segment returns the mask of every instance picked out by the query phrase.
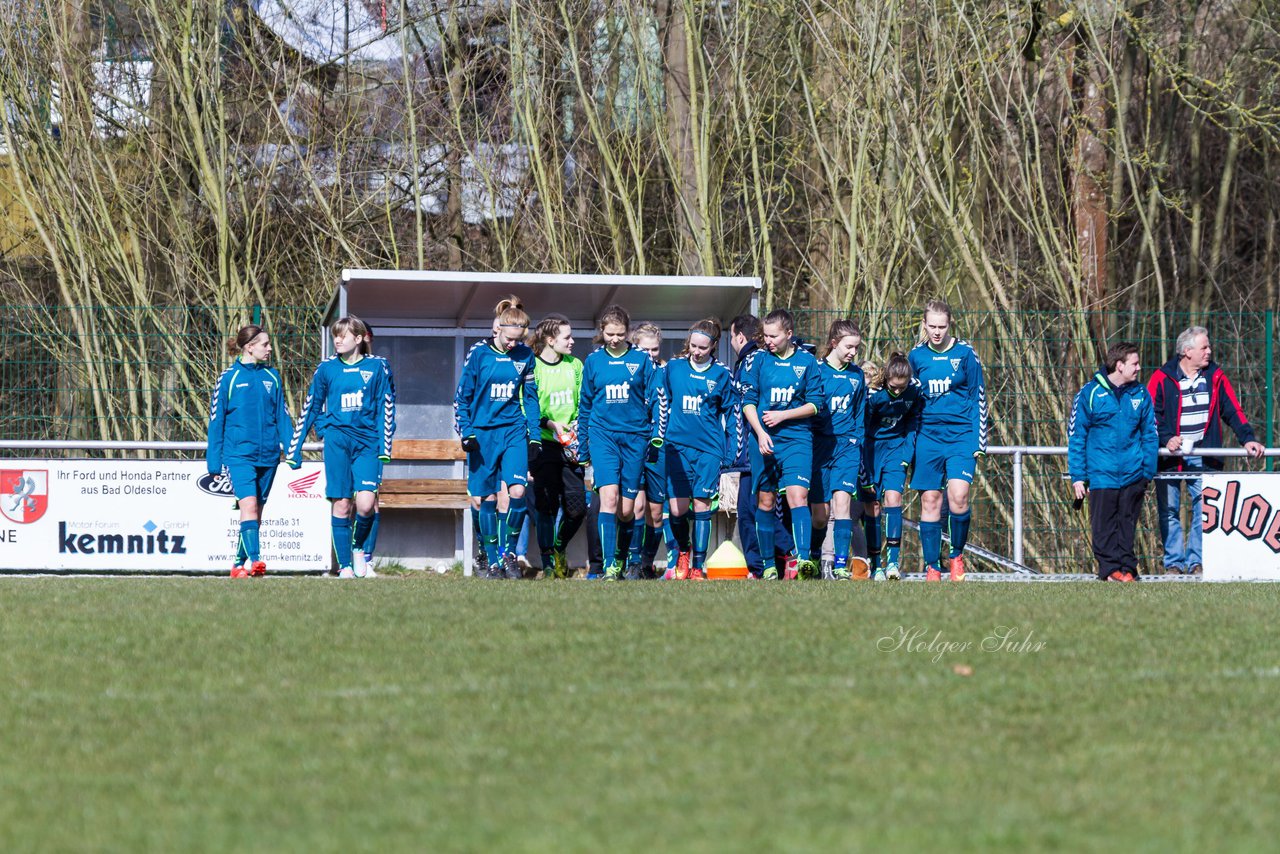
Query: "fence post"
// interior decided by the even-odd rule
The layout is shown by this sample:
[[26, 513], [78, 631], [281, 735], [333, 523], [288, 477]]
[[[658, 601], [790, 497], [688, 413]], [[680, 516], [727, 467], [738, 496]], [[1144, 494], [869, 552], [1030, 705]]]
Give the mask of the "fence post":
[[262, 320], [262, 306], [258, 304], [254, 304], [252, 308], [252, 318], [251, 323], [258, 326], [261, 326]]
[[1265, 424], [1264, 428], [1265, 444], [1268, 448], [1273, 446], [1273, 412], [1274, 382], [1274, 310], [1266, 310], [1265, 315], [1265, 396]]
[[1013, 509], [1014, 519], [1013, 542], [1013, 561], [1019, 565], [1023, 565], [1023, 503], [1022, 476], [1023, 454], [1021, 450], [1015, 450], [1013, 454]]

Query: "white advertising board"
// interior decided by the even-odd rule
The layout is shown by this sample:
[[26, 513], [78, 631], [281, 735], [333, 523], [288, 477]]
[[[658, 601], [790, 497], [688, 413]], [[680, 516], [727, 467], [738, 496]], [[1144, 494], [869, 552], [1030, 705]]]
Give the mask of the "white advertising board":
[[[0, 568], [14, 570], [206, 571], [227, 573], [233, 563], [240, 519], [227, 478], [208, 474], [203, 460], [179, 461], [108, 460], [0, 460]], [[330, 564], [330, 526], [322, 463], [304, 463], [298, 471], [279, 465], [260, 530], [262, 556], [269, 573], [327, 570]]]
[[1204, 475], [1202, 496], [1204, 579], [1209, 580], [1280, 580], [1280, 476], [1261, 473], [1215, 473]]

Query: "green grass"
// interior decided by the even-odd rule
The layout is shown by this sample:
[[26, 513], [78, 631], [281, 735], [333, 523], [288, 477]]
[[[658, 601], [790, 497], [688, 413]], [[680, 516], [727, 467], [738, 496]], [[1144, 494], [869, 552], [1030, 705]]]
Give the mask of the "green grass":
[[[587, 583], [490, 583], [424, 574], [369, 582], [270, 578], [258, 583], [197, 579], [3, 579], [0, 587], [0, 850], [928, 850], [1263, 850], [1280, 834], [1280, 789], [1277, 785], [1280, 586], [1268, 585]], [[878, 649], [913, 628], [970, 649], [942, 653]], [[980, 647], [999, 625], [1044, 648], [995, 653]]]

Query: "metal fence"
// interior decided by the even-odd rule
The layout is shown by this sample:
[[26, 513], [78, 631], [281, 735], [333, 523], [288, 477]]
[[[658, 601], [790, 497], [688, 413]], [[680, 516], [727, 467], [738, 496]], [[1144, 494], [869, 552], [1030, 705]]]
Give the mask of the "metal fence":
[[[296, 406], [320, 354], [321, 306], [233, 307], [184, 306], [82, 307], [0, 305], [0, 332], [8, 357], [0, 366], [0, 439], [155, 441], [200, 441], [204, 436], [209, 391], [228, 361], [224, 342], [245, 322], [262, 322], [270, 332], [289, 400]], [[973, 344], [984, 361], [991, 411], [991, 446], [1062, 446], [1071, 398], [1097, 367], [1102, 343], [1130, 339], [1141, 346], [1146, 372], [1170, 358], [1174, 337], [1194, 319], [1185, 314], [1057, 312], [956, 312], [953, 331]], [[1022, 531], [1026, 562], [1046, 572], [1074, 572], [1090, 563], [1086, 518], [1072, 509], [1065, 482], [1065, 458], [1027, 455], [1022, 464]], [[1193, 321], [1210, 329], [1216, 359], [1227, 370], [1262, 441], [1274, 446], [1274, 313], [1217, 313], [1198, 315]], [[999, 455], [983, 463], [974, 491], [974, 542], [1000, 554], [1014, 554], [1013, 457]], [[855, 317], [866, 333], [862, 355], [882, 362], [893, 349], [906, 351], [916, 342], [921, 314], [914, 310]], [[798, 333], [819, 342], [837, 311], [797, 311]], [[1138, 535], [1148, 567], [1159, 555], [1152, 500]]]

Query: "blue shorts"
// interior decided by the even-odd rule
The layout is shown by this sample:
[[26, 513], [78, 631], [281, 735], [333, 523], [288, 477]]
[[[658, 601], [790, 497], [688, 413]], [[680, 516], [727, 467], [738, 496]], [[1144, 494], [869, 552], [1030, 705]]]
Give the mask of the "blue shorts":
[[809, 497], [810, 503], [820, 503], [829, 501], [835, 491], [842, 491], [854, 497], [858, 492], [859, 474], [861, 470], [861, 449], [855, 441], [846, 438], [842, 439], [832, 436], [814, 436], [813, 471]]
[[668, 496], [668, 484], [666, 470], [666, 459], [670, 456], [669, 445], [665, 445], [660, 449], [658, 460], [653, 463], [645, 462], [642, 480], [642, 486], [647, 503], [664, 504]]
[[868, 446], [869, 468], [867, 476], [872, 487], [877, 489], [877, 497], [881, 499], [886, 491], [904, 492], [908, 468], [912, 461], [911, 442], [908, 437], [893, 439], [881, 439]]
[[358, 491], [377, 491], [381, 484], [383, 464], [378, 457], [378, 448], [372, 444], [367, 445], [352, 439], [339, 430], [328, 430], [325, 435], [323, 452], [326, 481], [326, 497], [330, 499], [350, 498]]
[[234, 494], [238, 501], [250, 497], [258, 497], [260, 505], [267, 500], [277, 469], [277, 465], [265, 466], [258, 466], [246, 463], [228, 463], [226, 467], [232, 483]]
[[974, 456], [978, 449], [976, 439], [971, 436], [934, 436], [921, 432], [917, 436], [911, 487], [915, 491], [944, 490], [948, 481], [960, 480], [971, 484], [976, 471], [976, 460]]
[[497, 493], [502, 482], [509, 486], [525, 486], [528, 480], [529, 446], [525, 429], [522, 424], [491, 428], [475, 428], [471, 431], [479, 445], [478, 450], [467, 453], [468, 474], [467, 487], [469, 496], [482, 498]]
[[677, 498], [689, 498], [712, 499], [718, 494], [720, 478], [720, 456], [690, 447], [668, 444], [666, 466], [670, 496]]
[[589, 432], [589, 450], [593, 469], [594, 487], [597, 491], [604, 486], [618, 486], [622, 498], [634, 499], [638, 494], [644, 469], [649, 437], [643, 434], [615, 432], [597, 428]]
[[753, 432], [749, 439], [749, 459], [757, 493], [772, 492], [791, 486], [801, 486], [809, 489], [812, 472], [813, 447], [811, 438], [787, 439], [773, 438], [774, 453], [770, 455], [762, 455], [758, 442]]

